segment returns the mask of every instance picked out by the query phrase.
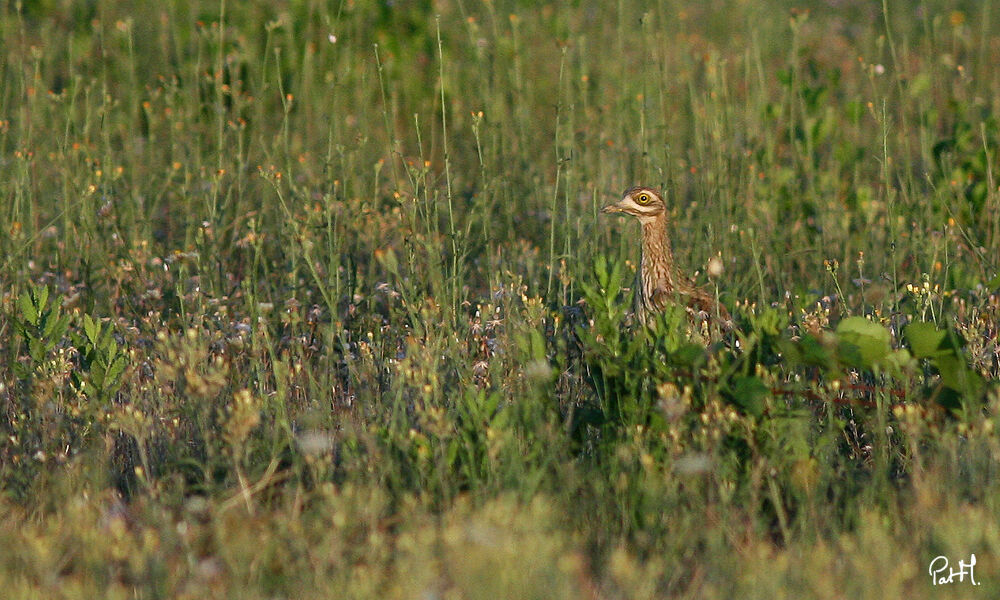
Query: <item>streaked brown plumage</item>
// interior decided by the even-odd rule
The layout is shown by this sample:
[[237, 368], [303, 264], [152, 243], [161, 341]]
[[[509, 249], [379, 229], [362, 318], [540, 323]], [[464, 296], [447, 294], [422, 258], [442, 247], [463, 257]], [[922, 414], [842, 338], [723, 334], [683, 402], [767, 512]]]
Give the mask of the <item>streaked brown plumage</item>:
[[636, 279], [634, 295], [634, 314], [638, 322], [647, 323], [650, 315], [660, 312], [670, 303], [682, 304], [694, 315], [702, 319], [719, 317], [724, 327], [730, 323], [729, 313], [712, 296], [695, 286], [693, 282], [675, 269], [667, 226], [668, 222], [666, 205], [661, 194], [652, 188], [637, 186], [625, 191], [620, 201], [603, 208], [602, 213], [627, 213], [639, 219], [642, 234], [640, 266]]

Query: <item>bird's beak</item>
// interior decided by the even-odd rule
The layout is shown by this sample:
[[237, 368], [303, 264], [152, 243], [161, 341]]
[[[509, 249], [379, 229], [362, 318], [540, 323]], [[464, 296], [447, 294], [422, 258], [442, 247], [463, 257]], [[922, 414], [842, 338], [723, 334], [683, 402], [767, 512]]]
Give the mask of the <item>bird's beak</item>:
[[617, 204], [611, 204], [602, 208], [601, 212], [605, 214], [610, 214], [623, 212], [623, 209]]

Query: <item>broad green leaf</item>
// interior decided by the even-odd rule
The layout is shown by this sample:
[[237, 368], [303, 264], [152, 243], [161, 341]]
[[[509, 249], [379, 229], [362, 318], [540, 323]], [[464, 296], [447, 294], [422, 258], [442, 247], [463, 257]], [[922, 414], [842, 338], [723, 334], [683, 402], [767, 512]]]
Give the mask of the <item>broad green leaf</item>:
[[763, 414], [764, 406], [764, 398], [768, 395], [769, 391], [768, 387], [757, 377], [751, 376], [740, 376], [733, 378], [729, 390], [729, 395], [734, 404], [742, 408], [744, 412], [753, 416], [759, 417]]
[[957, 355], [941, 356], [934, 359], [934, 363], [941, 377], [942, 384], [967, 398], [977, 397], [982, 388], [983, 381], [981, 376], [966, 365], [961, 356]]
[[907, 370], [914, 368], [915, 365], [914, 358], [908, 350], [904, 349], [900, 349], [892, 352], [886, 357], [885, 364], [891, 374], [898, 377], [902, 376]]
[[39, 323], [39, 315], [32, 300], [33, 300], [31, 294], [26, 292], [19, 297], [19, 302], [22, 318], [26, 323], [32, 326], [37, 326]]
[[950, 410], [958, 410], [962, 408], [962, 394], [952, 388], [945, 386], [939, 387], [935, 398], [938, 404], [943, 407]]
[[907, 341], [914, 356], [918, 358], [927, 358], [937, 355], [943, 350], [948, 350], [948, 331], [937, 328], [933, 323], [915, 322], [908, 325], [904, 330], [904, 336]]
[[69, 315], [59, 316], [59, 309], [58, 305], [47, 318], [42, 334], [45, 338], [53, 341], [53, 344], [59, 341], [64, 335], [69, 323]]
[[119, 356], [112, 362], [107, 371], [105, 379], [113, 384], [117, 383], [121, 375], [128, 363], [127, 359], [123, 356]]
[[863, 317], [849, 317], [840, 322], [836, 330], [840, 344], [841, 357], [850, 365], [861, 368], [870, 368], [882, 362], [890, 352], [890, 333], [886, 328]]
[[95, 361], [90, 368], [90, 380], [98, 390], [105, 386], [106, 376], [107, 369], [105, 365]]
[[92, 345], [97, 346], [100, 332], [100, 329], [97, 323], [88, 314], [84, 314], [83, 320], [84, 330], [88, 339]]
[[837, 367], [836, 356], [824, 342], [812, 334], [804, 334], [800, 339], [794, 340], [784, 337], [778, 340], [776, 345], [780, 349], [784, 363], [793, 368], [804, 366], [815, 367], [826, 369], [833, 369]]
[[673, 357], [678, 365], [692, 367], [699, 363], [705, 355], [705, 349], [702, 345], [691, 343], [685, 343], [675, 352]]

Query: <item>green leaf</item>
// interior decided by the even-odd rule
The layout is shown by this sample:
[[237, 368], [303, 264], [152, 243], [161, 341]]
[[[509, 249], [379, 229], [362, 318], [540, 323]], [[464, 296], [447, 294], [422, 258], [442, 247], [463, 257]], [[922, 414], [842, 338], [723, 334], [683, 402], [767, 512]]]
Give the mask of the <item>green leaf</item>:
[[946, 386], [941, 386], [938, 391], [935, 397], [937, 403], [945, 409], [957, 411], [962, 408], [962, 395], [955, 390]]
[[580, 281], [578, 284], [582, 292], [583, 297], [584, 297], [589, 305], [597, 305], [598, 301], [601, 297], [596, 288], [585, 281]]
[[839, 341], [839, 348], [842, 359], [851, 366], [867, 369], [883, 362], [890, 352], [890, 333], [886, 328], [863, 317], [848, 317], [840, 322], [836, 330]]
[[35, 307], [31, 292], [27, 292], [20, 295], [19, 302], [22, 319], [28, 324], [32, 326], [37, 326], [39, 322], [39, 314]]
[[687, 319], [687, 313], [685, 308], [678, 304], [668, 304], [663, 311], [655, 315], [653, 320], [655, 335], [658, 344], [668, 353], [676, 352], [684, 341], [683, 333]]
[[108, 369], [105, 377], [106, 381], [110, 381], [112, 384], [116, 384], [128, 363], [127, 359], [123, 356], [118, 356], [111, 364]]
[[773, 337], [778, 336], [788, 327], [789, 321], [788, 316], [772, 308], [767, 308], [758, 315], [751, 317], [752, 329], [766, 336]]
[[616, 302], [618, 294], [620, 293], [623, 280], [623, 275], [621, 265], [617, 263], [609, 263], [607, 259], [604, 255], [597, 255], [594, 260], [594, 274], [600, 288], [599, 292], [601, 297], [605, 298], [610, 302]]
[[45, 352], [45, 347], [42, 341], [36, 338], [32, 338], [28, 340], [28, 345], [29, 355], [35, 364], [41, 363], [44, 358]]
[[605, 256], [600, 254], [596, 256], [594, 263], [594, 272], [599, 285], [602, 288], [606, 288], [609, 281], [609, 278], [607, 268], [607, 260]]
[[613, 289], [616, 297], [622, 289], [622, 285], [625, 279], [625, 275], [622, 264], [616, 262], [613, 266], [610, 280], [609, 281], [609, 290]]
[[35, 288], [33, 293], [35, 306], [39, 315], [44, 314], [45, 310], [47, 307], [49, 295], [49, 289], [45, 286], [39, 286]]
[[673, 358], [677, 365], [689, 367], [693, 367], [702, 361], [705, 354], [705, 347], [699, 344], [691, 343], [685, 343], [678, 348], [674, 354]]
[[764, 398], [768, 395], [770, 390], [758, 377], [750, 376], [739, 376], [732, 379], [729, 389], [729, 396], [733, 403], [742, 408], [744, 412], [755, 417], [759, 417], [763, 414], [764, 406]]
[[983, 383], [982, 377], [966, 365], [962, 357], [955, 355], [941, 356], [934, 359], [934, 363], [938, 370], [943, 385], [957, 392], [964, 397], [971, 399], [977, 397], [982, 389]]
[[917, 358], [929, 358], [940, 354], [942, 350], [954, 352], [954, 349], [949, 347], [949, 337], [947, 331], [936, 327], [933, 323], [915, 322], [908, 325], [904, 330], [904, 336], [910, 347], [912, 354]]
[[69, 315], [59, 316], [60, 310], [58, 304], [51, 313], [46, 318], [44, 328], [42, 332], [42, 336], [51, 341], [53, 345], [59, 341], [64, 335], [69, 323]]
[[803, 365], [829, 368], [834, 364], [833, 357], [830, 352], [819, 339], [811, 334], [805, 334], [796, 342], [788, 341], [785, 343], [781, 344], [783, 352], [790, 355], [789, 359], [796, 360]]
[[890, 353], [884, 363], [892, 376], [901, 377], [909, 370], [915, 367], [914, 358], [908, 350], [904, 349], [900, 349]]
[[98, 362], [93, 362], [89, 371], [89, 378], [94, 387], [99, 390], [105, 387], [106, 377], [106, 367], [102, 364]]
[[99, 324], [92, 319], [89, 315], [85, 314], [83, 318], [84, 331], [91, 344], [97, 347], [100, 333], [100, 329]]

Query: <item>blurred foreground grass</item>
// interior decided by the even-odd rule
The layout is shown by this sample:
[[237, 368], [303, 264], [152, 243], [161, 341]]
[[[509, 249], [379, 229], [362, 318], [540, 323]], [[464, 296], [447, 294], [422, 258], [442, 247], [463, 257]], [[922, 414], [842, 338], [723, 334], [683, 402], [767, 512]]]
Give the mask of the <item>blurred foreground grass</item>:
[[[992, 2], [673, 2], [537, 7], [521, 2], [7, 2], [0, 2], [0, 389], [0, 582], [10, 598], [176, 597], [303, 598], [799, 598], [986, 597], [1000, 590], [1000, 526], [997, 257], [1000, 246], [998, 17]], [[638, 181], [669, 190], [676, 257], [739, 316], [741, 352], [668, 313], [653, 334], [621, 327], [637, 251], [634, 224], [598, 217], [601, 205]], [[980, 585], [932, 586], [926, 568], [940, 554], [956, 565], [973, 553]], [[700, 272], [712, 255], [723, 260], [724, 276], [710, 283]]]

